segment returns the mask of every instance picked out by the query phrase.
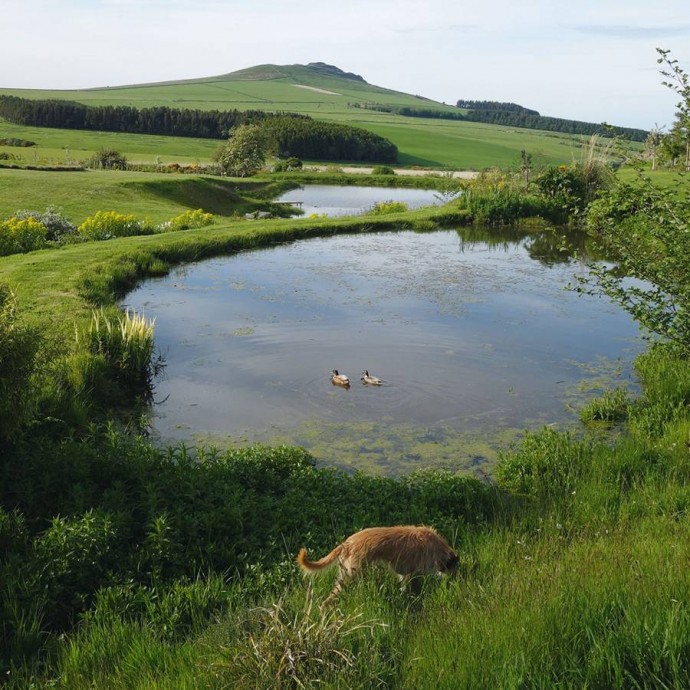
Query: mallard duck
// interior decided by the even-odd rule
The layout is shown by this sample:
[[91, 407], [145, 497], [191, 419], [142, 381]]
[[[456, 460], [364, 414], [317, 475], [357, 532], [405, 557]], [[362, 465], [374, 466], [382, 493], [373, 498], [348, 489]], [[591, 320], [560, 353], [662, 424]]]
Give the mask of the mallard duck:
[[382, 385], [383, 381], [379, 378], [369, 374], [368, 370], [365, 370], [361, 376], [361, 380], [364, 384], [373, 385]]
[[331, 382], [335, 385], [346, 387], [350, 387], [350, 382], [349, 377], [344, 374], [340, 374], [337, 369], [333, 369], [331, 376]]

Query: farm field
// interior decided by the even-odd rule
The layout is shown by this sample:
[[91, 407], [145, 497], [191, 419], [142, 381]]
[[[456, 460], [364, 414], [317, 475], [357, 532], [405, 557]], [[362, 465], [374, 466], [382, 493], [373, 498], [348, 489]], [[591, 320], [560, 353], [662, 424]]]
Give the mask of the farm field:
[[[521, 150], [531, 152], [535, 166], [569, 164], [580, 159], [583, 136], [433, 118], [404, 117], [397, 114], [356, 107], [359, 103], [377, 107], [405, 107], [443, 112], [464, 112], [454, 107], [417, 96], [384, 89], [351, 79], [325, 75], [297, 66], [286, 67], [262, 66], [219, 77], [168, 83], [69, 91], [0, 89], [0, 94], [33, 99], [57, 99], [77, 101], [91, 106], [126, 105], [141, 108], [160, 106], [195, 109], [289, 111], [363, 128], [390, 139], [399, 148], [399, 165], [478, 170], [490, 167], [517, 168]], [[93, 151], [106, 146], [116, 148], [134, 161], [153, 161], [158, 155], [167, 163], [172, 156], [178, 162], [207, 161], [219, 142], [141, 135], [20, 128], [0, 120], [0, 138], [17, 137], [36, 141], [38, 145], [33, 151], [19, 152], [15, 149], [7, 152], [30, 159], [65, 160], [67, 151], [73, 158], [86, 157]]]

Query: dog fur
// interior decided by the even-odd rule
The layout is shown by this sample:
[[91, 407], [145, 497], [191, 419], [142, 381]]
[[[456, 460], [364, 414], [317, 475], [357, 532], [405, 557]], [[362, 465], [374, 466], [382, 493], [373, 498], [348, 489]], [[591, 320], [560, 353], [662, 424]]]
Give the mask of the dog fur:
[[308, 561], [306, 548], [302, 548], [297, 555], [297, 563], [307, 573], [314, 573], [327, 568], [337, 561], [339, 569], [335, 585], [328, 599], [337, 596], [345, 584], [364, 572], [368, 564], [377, 561], [385, 562], [396, 572], [401, 581], [409, 581], [414, 592], [418, 593], [421, 583], [420, 576], [439, 572], [445, 574], [455, 571], [458, 563], [458, 556], [444, 539], [433, 528], [422, 526], [392, 526], [367, 528], [353, 534], [318, 561]]

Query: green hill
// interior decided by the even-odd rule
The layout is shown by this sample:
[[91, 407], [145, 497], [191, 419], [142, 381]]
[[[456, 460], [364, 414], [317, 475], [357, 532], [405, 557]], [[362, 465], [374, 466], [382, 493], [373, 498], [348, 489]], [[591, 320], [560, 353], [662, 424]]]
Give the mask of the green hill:
[[[418, 95], [411, 95], [369, 84], [364, 78], [323, 63], [305, 65], [261, 65], [218, 76], [178, 81], [74, 90], [44, 90], [0, 89], [0, 95], [13, 95], [25, 98], [71, 100], [90, 105], [128, 105], [140, 108], [160, 106], [206, 110], [247, 109], [305, 113], [317, 119], [329, 120], [364, 128], [389, 139], [399, 148], [399, 164], [435, 167], [474, 168], [517, 166], [522, 149], [529, 151], [536, 165], [552, 163], [569, 163], [580, 157], [581, 137], [498, 125], [431, 118], [408, 118], [394, 112], [381, 112], [362, 105], [431, 110], [440, 113], [463, 112], [454, 106], [436, 102]], [[64, 148], [59, 134], [51, 135], [44, 131], [24, 131], [21, 135], [6, 123], [0, 122], [0, 137], [22, 136], [50, 149]], [[121, 149], [135, 159], [140, 159], [148, 146], [133, 144], [131, 135], [122, 135], [128, 137]], [[186, 143], [182, 155], [207, 159], [208, 147], [200, 146], [198, 152], [192, 151]]]

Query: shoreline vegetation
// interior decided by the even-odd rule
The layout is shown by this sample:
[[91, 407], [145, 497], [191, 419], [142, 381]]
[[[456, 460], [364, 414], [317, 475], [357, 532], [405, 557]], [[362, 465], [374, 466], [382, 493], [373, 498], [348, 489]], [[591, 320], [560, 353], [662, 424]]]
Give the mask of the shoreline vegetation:
[[[122, 224], [129, 236], [56, 243], [55, 247], [0, 257], [0, 621], [0, 682], [9, 688], [295, 688], [609, 688], [690, 686], [690, 371], [690, 315], [687, 240], [690, 206], [680, 187], [655, 185], [643, 168], [617, 175], [593, 154], [579, 163], [534, 170], [527, 151], [517, 172], [486, 171], [474, 181], [433, 180], [448, 202], [442, 207], [339, 219], [244, 220], [244, 213], [270, 204], [278, 187], [300, 179], [289, 175], [241, 180], [190, 176], [180, 182], [111, 171], [99, 172], [97, 187], [79, 187], [83, 175], [3, 170], [27, 213], [2, 220], [7, 237], [31, 231], [70, 236], [85, 224], [97, 234], [96, 212], [144, 213]], [[118, 299], [144, 277], [164, 274], [175, 264], [328, 233], [407, 229], [424, 231], [444, 224], [522, 224], [530, 232], [569, 222], [609, 260], [597, 269], [597, 284], [577, 288], [612, 296], [650, 331], [650, 347], [634, 363], [641, 390], [635, 397], [620, 387], [592, 400], [581, 410], [581, 434], [545, 427], [502, 449], [494, 476], [485, 479], [425, 468], [396, 479], [318, 467], [303, 448], [258, 446], [228, 451], [178, 444], [162, 448], [142, 433], [141, 417], [157, 366], [152, 323], [117, 309]], [[402, 590], [388, 572], [374, 569], [328, 607], [320, 606], [333, 584], [328, 576], [304, 583], [293, 560], [301, 547], [320, 554], [362, 527], [395, 524], [433, 524], [461, 557], [457, 576], [449, 580], [427, 578], [418, 597]], [[129, 233], [148, 211], [157, 225], [197, 208], [216, 215], [215, 223], [185, 230], [159, 228], [150, 234]], [[687, 78], [665, 51], [659, 51], [670, 84], [677, 83], [686, 123], [690, 105]], [[67, 216], [45, 209], [46, 192], [71, 198]]]

